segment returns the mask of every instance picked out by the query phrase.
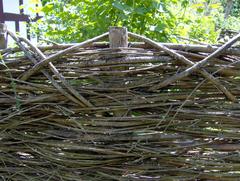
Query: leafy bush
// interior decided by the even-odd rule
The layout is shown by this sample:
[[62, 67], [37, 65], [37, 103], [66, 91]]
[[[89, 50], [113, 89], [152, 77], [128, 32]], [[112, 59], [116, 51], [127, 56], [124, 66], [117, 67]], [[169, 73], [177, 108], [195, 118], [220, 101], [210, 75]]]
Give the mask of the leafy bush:
[[212, 43], [216, 42], [219, 33], [215, 27], [215, 21], [216, 13], [221, 8], [221, 4], [217, 3], [208, 3], [206, 8], [206, 0], [202, 0], [194, 3], [184, 0], [177, 1], [177, 0], [123, 0], [42, 0], [43, 6], [41, 10], [44, 14], [44, 18], [40, 19], [35, 26], [34, 32], [58, 42], [79, 42], [95, 36], [107, 31], [109, 26], [126, 26], [128, 30], [137, 33], [142, 34], [155, 40], [165, 42], [167, 41], [176, 42], [179, 36], [187, 37], [203, 41]]

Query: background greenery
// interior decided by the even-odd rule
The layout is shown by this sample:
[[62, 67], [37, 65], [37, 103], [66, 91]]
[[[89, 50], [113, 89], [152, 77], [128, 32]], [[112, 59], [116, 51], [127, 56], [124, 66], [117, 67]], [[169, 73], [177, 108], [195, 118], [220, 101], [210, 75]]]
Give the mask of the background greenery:
[[178, 42], [183, 40], [182, 37], [193, 39], [203, 42], [210, 43], [217, 43], [219, 35], [222, 29], [232, 29], [238, 31], [240, 26], [240, 20], [239, 16], [240, 2], [234, 0], [230, 11], [230, 15], [224, 16], [225, 9], [230, 1], [228, 0], [42, 0], [41, 5], [39, 0], [32, 0], [31, 2], [39, 5], [32, 11], [44, 13], [44, 17], [36, 23], [33, 23], [33, 34], [37, 35], [59, 42], [79, 42], [95, 36], [107, 31], [109, 26], [126, 26], [129, 31], [141, 34], [161, 42]]

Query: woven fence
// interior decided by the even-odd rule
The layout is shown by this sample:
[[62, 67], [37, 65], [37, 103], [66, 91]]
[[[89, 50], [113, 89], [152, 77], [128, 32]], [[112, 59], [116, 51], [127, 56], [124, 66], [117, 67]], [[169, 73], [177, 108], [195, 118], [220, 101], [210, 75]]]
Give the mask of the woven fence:
[[[236, 180], [240, 178], [240, 123], [240, 48], [231, 46], [239, 39], [238, 35], [222, 46], [197, 45], [162, 44], [132, 33], [124, 31], [126, 37], [121, 37], [117, 27], [112, 31], [78, 44], [50, 45], [36, 47], [27, 40], [8, 31], [9, 35], [16, 41], [18, 47], [1, 50], [0, 79], [0, 180], [67, 180], [71, 181], [86, 180]], [[110, 46], [106, 37], [110, 35]], [[132, 42], [128, 43], [128, 35]]]

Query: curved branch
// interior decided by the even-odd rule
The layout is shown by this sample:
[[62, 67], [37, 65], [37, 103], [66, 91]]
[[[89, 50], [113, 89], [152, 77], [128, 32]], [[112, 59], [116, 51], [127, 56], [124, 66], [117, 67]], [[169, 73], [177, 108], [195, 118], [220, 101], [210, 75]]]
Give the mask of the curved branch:
[[36, 72], [40, 70], [40, 69], [48, 64], [48, 63], [53, 61], [64, 55], [73, 51], [77, 49], [78, 48], [85, 47], [94, 42], [106, 37], [109, 33], [108, 32], [101, 35], [85, 41], [70, 47], [59, 52], [46, 58], [32, 67], [33, 68], [29, 70], [22, 76], [21, 80], [26, 80], [32, 75]]
[[[168, 48], [163, 45], [156, 42], [148, 38], [138, 35], [134, 33], [129, 32], [129, 36], [133, 37], [134, 38], [139, 39], [151, 45], [156, 48], [165, 52], [177, 60], [179, 60], [188, 65], [190, 65], [193, 67], [198, 67], [194, 69], [198, 71], [200, 72], [204, 77], [208, 79], [220, 90], [225, 94], [227, 98], [234, 102], [236, 101], [236, 97], [230, 92], [212, 75], [205, 70], [200, 67], [198, 64], [203, 61], [199, 61], [201, 62], [195, 64], [191, 61], [182, 55], [181, 55], [174, 51]], [[177, 74], [169, 78], [153, 87], [149, 90], [153, 90], [161, 88], [166, 86], [172, 83], [185, 77], [185, 75], [185, 73], [187, 77], [191, 73], [187, 74], [184, 70], [184, 75], [181, 76], [183, 77], [179, 77], [179, 74]], [[212, 54], [204, 59], [205, 62], [209, 61], [208, 60], [213, 58], [218, 55], [223, 51], [232, 45], [228, 44], [224, 46], [224, 48], [221, 47], [214, 52], [214, 56], [211, 56]], [[235, 39], [234, 39], [232, 44], [237, 41], [239, 37]], [[197, 69], [201, 68], [198, 70]], [[219, 50], [220, 48], [220, 52]]]

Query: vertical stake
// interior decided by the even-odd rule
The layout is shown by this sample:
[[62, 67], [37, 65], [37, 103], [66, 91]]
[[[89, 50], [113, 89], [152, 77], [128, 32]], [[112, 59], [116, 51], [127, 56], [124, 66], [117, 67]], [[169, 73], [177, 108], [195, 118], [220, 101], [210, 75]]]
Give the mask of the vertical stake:
[[7, 48], [7, 28], [6, 24], [2, 23], [0, 23], [0, 49], [4, 49]]
[[[128, 33], [127, 28], [123, 27], [110, 27], [109, 30], [109, 40], [110, 48], [127, 48], [128, 46]], [[116, 117], [121, 117], [126, 115], [127, 114], [127, 110], [121, 109], [118, 110], [113, 112]], [[126, 68], [124, 67], [120, 67], [118, 68], [110, 68], [110, 70], [116, 70], [120, 71], [122, 70], [126, 70]], [[125, 83], [123, 82], [122, 82], [123, 84]]]
[[109, 38], [110, 44], [110, 48], [117, 48], [124, 47], [128, 47], [128, 35], [127, 28], [123, 27], [110, 27], [109, 32]]

